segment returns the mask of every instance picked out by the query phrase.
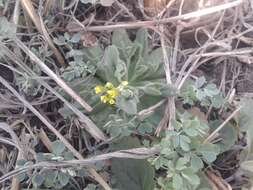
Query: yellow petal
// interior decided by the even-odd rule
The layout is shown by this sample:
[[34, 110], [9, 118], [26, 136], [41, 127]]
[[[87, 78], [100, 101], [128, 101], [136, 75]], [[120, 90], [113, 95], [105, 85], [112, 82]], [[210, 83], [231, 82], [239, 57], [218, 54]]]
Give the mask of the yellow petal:
[[109, 104], [113, 105], [114, 103], [115, 105], [115, 100], [114, 99], [110, 99]]
[[106, 96], [101, 96], [100, 98], [101, 102], [106, 103], [107, 103], [108, 99], [108, 97]]
[[127, 86], [129, 84], [128, 81], [123, 81], [120, 83], [124, 86]]
[[96, 94], [97, 94], [101, 93], [104, 89], [103, 86], [99, 85], [97, 85], [94, 89]]
[[111, 98], [114, 98], [118, 96], [118, 94], [119, 94], [117, 89], [111, 89], [113, 90], [108, 90], [107, 93]]
[[114, 86], [111, 82], [107, 82], [105, 85], [105, 88], [110, 89], [114, 88]]

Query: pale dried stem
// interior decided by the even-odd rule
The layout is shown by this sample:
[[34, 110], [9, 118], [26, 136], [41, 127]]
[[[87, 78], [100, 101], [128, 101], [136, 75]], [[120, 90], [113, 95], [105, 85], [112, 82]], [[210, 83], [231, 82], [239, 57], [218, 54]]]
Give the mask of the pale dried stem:
[[[11, 184], [11, 189], [9, 190], [19, 190], [20, 188], [20, 181], [15, 177], [13, 177]], [[21, 152], [19, 151], [17, 158], [17, 160], [19, 160], [24, 159], [24, 158]]]
[[39, 132], [38, 136], [41, 141], [50, 152], [54, 151], [53, 150], [52, 145], [52, 143], [43, 129], [42, 127]]
[[234, 7], [238, 6], [242, 4], [243, 0], [238, 0], [231, 2], [216, 6], [215, 6], [208, 8], [185, 14], [178, 16], [156, 20], [132, 22], [122, 23], [117, 24], [113, 25], [101, 26], [93, 26], [81, 28], [73, 28], [69, 31], [73, 32], [84, 31], [82, 30], [89, 31], [97, 31], [114, 30], [120, 28], [130, 29], [134, 28], [145, 27], [149, 27], [149, 28], [160, 25], [181, 20], [186, 20], [196, 18], [207, 15], [211, 14], [224, 10]]
[[15, 7], [14, 8], [12, 20], [15, 25], [18, 25], [19, 18], [20, 12], [20, 0], [16, 0]]
[[[158, 135], [159, 135], [162, 129], [166, 127], [168, 127], [169, 130], [173, 130], [173, 128], [171, 124], [171, 122], [175, 117], [175, 102], [174, 97], [169, 97], [168, 100], [164, 113], [164, 115], [157, 128], [156, 133]], [[164, 60], [164, 67], [166, 76], [166, 80], [168, 85], [172, 85], [171, 73], [171, 52], [169, 52], [167, 51], [165, 38], [164, 32], [164, 26], [162, 26], [161, 31], [161, 44], [163, 52]], [[170, 57], [168, 57], [168, 53], [169, 55]]]
[[121, 150], [114, 152], [99, 155], [91, 157], [91, 158], [75, 160], [64, 161], [54, 162], [41, 162], [33, 165], [27, 166], [22, 167], [12, 171], [0, 177], [0, 183], [4, 182], [4, 181], [9, 179], [14, 176], [28, 171], [37, 168], [50, 169], [54, 167], [74, 167], [87, 166], [95, 164], [95, 163], [107, 160], [114, 158], [119, 158], [140, 159], [145, 159], [154, 156], [155, 154], [159, 154], [160, 150], [161, 149], [155, 148], [133, 148], [135, 149]]
[[63, 88], [66, 93], [68, 94], [80, 104], [83, 108], [89, 112], [92, 111], [92, 107], [89, 105], [75, 92], [59, 77], [44, 63], [26, 46], [23, 42], [16, 38], [15, 41], [20, 48], [29, 56], [31, 60], [38, 64], [39, 67], [49, 76], [62, 88]]
[[21, 3], [23, 8], [28, 14], [31, 19], [35, 25], [37, 29], [45, 38], [50, 47], [54, 53], [58, 62], [63, 66], [66, 66], [65, 62], [63, 57], [59, 51], [55, 46], [48, 33], [45, 28], [44, 24], [36, 13], [36, 12], [32, 4], [31, 0], [21, 0]]
[[203, 144], [205, 144], [212, 140], [214, 136], [215, 137], [217, 135], [220, 130], [222, 130], [223, 127], [234, 117], [238, 114], [241, 109], [241, 107], [238, 107], [223, 123], [215, 130], [204, 140]]
[[84, 127], [90, 134], [90, 135], [98, 141], [101, 140], [105, 141], [107, 139], [105, 135], [94, 123], [90, 118], [85, 115], [78, 109], [69, 102], [58, 92], [48, 84], [42, 78], [38, 77], [35, 76], [37, 76], [35, 72], [31, 69], [15, 56], [16, 55], [12, 52], [5, 46], [0, 42], [0, 45], [1, 49], [5, 51], [5, 53], [9, 58], [10, 59], [20, 67], [32, 77], [36, 79], [38, 83], [39, 83], [49, 90], [51, 92], [58, 98], [71, 110], [77, 115], [82, 123], [84, 123]]
[[[9, 84], [5, 79], [0, 76], [0, 82], [17, 97], [24, 105], [26, 107], [36, 115], [48, 128], [50, 130], [59, 138], [62, 142], [73, 154], [73, 155], [79, 159], [83, 159], [83, 156], [66, 140], [57, 130], [47, 119], [40, 114], [38, 110], [37, 110], [25, 99], [21, 96], [19, 94], [13, 87], [9, 85]], [[109, 186], [99, 174], [92, 168], [88, 168], [88, 170], [92, 177], [106, 190], [111, 190], [111, 188]]]

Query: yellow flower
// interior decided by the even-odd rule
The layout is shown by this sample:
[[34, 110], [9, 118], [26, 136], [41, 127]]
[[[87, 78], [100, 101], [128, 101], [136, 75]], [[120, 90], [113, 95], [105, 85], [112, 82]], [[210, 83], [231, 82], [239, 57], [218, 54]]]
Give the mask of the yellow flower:
[[124, 86], [127, 86], [128, 85], [128, 81], [123, 81], [120, 83]]
[[108, 92], [106, 93], [112, 98], [113, 98], [117, 97], [119, 93], [117, 89], [115, 88], [111, 90], [106, 91]]
[[115, 100], [114, 99], [110, 99], [109, 104], [113, 105], [114, 103], [115, 105]]
[[114, 105], [116, 102], [116, 97], [119, 96], [120, 92], [121, 91], [128, 85], [128, 81], [122, 81], [118, 87], [114, 87], [114, 86], [111, 82], [107, 82], [104, 86], [98, 85], [94, 88], [96, 94], [98, 94], [102, 93], [100, 97], [100, 101], [103, 103], [108, 103], [106, 104]]
[[113, 89], [114, 87], [114, 86], [111, 82], [107, 82], [105, 85], [105, 88], [109, 89]]
[[104, 92], [104, 87], [100, 85], [97, 85], [94, 89], [96, 94], [98, 94], [102, 92], [103, 90]]
[[106, 96], [104, 95], [100, 97], [101, 102], [106, 103], [108, 102], [109, 98]]

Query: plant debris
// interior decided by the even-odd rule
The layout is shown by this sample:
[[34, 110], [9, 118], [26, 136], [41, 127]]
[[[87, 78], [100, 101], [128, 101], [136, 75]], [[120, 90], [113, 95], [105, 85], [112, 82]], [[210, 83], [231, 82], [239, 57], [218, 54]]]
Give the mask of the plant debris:
[[172, 0], [128, 0], [70, 0], [66, 1], [44, 0], [0, 0], [0, 189], [22, 190], [49, 189], [76, 190], [117, 190], [221, 190], [240, 189], [244, 190], [253, 188], [252, 132], [253, 80], [252, 68], [253, 52], [252, 47], [253, 3], [248, 0], [200, 0], [196, 1]]

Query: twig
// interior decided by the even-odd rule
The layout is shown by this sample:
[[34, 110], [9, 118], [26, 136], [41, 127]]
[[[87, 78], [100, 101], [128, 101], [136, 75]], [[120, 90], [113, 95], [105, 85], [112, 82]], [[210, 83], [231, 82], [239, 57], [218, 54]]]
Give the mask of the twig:
[[19, 16], [20, 12], [20, 0], [16, 0], [15, 7], [13, 13], [13, 18], [12, 19], [14, 24], [17, 25], [18, 25]]
[[45, 36], [46, 41], [48, 42], [49, 46], [55, 54], [56, 58], [58, 61], [62, 66], [66, 66], [65, 62], [63, 57], [59, 51], [55, 46], [48, 33], [45, 28], [44, 24], [36, 13], [36, 12], [32, 4], [31, 0], [21, 0], [21, 3], [23, 8], [28, 14], [31, 19], [35, 25], [38, 31]]
[[176, 1], [177, 0], [170, 0], [164, 9], [158, 14], [158, 18], [161, 18], [164, 14]]
[[45, 146], [51, 153], [53, 149], [52, 148], [52, 143], [43, 129], [44, 128], [41, 128], [39, 133], [38, 136], [39, 138]]
[[[165, 127], [169, 126], [168, 127], [169, 130], [173, 130], [173, 128], [171, 124], [171, 120], [175, 118], [175, 104], [174, 97], [169, 97], [168, 100], [168, 102], [164, 111], [164, 115], [162, 119], [158, 125], [156, 132], [157, 135], [159, 135], [161, 130]], [[166, 77], [167, 84], [170, 85], [172, 84], [171, 75], [171, 61], [168, 55], [168, 53], [171, 58], [171, 52], [168, 52], [166, 47], [165, 40], [164, 30], [164, 26], [162, 26], [161, 37], [161, 43], [163, 52], [164, 62], [164, 66]]]
[[167, 101], [165, 100], [161, 100], [161, 101], [150, 107], [141, 111], [138, 113], [138, 117], [140, 117], [153, 113], [155, 109], [156, 109], [162, 105]]
[[116, 4], [129, 15], [130, 18], [131, 16], [132, 20], [136, 20], [136, 17], [132, 14], [134, 13], [131, 13], [125, 5], [117, 0], [116, 0]]
[[[11, 188], [10, 190], [19, 190], [20, 188], [20, 181], [15, 177], [12, 179]], [[19, 151], [17, 158], [17, 161], [23, 159], [24, 159], [24, 158], [21, 152]]]
[[[48, 129], [52, 131], [75, 156], [79, 159], [83, 159], [83, 156], [66, 140], [57, 130], [47, 119], [40, 114], [38, 110], [37, 110], [25, 99], [21, 96], [19, 94], [12, 86], [10, 86], [6, 80], [0, 76], [0, 83], [1, 83], [17, 97], [24, 105], [26, 107], [32, 111], [48, 128]], [[111, 189], [107, 183], [104, 180], [93, 168], [90, 168], [88, 169], [90, 173], [95, 180], [100, 183], [102, 187], [106, 190], [111, 190]]]
[[5, 46], [0, 42], [0, 45], [1, 49], [9, 58], [11, 60], [24, 70], [24, 72], [27, 72], [31, 77], [36, 79], [38, 83], [39, 83], [49, 90], [51, 92], [58, 98], [71, 110], [79, 117], [80, 122], [84, 123], [86, 125], [83, 125], [85, 129], [89, 132], [92, 137], [98, 141], [101, 140], [105, 141], [107, 139], [104, 133], [97, 127], [93, 121], [78, 109], [74, 106], [68, 101], [58, 92], [53, 88], [46, 82], [41, 78], [40, 77], [36, 77], [36, 73], [26, 65], [21, 61], [23, 60], [18, 59], [13, 52], [12, 52]]
[[231, 2], [216, 6], [215, 6], [208, 8], [185, 14], [178, 16], [157, 20], [147, 21], [130, 22], [124, 23], [118, 23], [114, 25], [100, 26], [95, 26], [85, 27], [85, 29], [81, 28], [73, 28], [69, 30], [72, 32], [77, 32], [85, 30], [86, 31], [97, 31], [114, 30], [119, 28], [123, 28], [130, 29], [142, 27], [151, 27], [169, 23], [181, 20], [186, 20], [211, 14], [224, 10], [240, 5], [243, 1], [244, 0], [237, 0], [232, 2]]
[[92, 165], [98, 162], [99, 162], [113, 158], [120, 158], [139, 159], [143, 159], [151, 157], [160, 152], [161, 151], [157, 148], [133, 148], [135, 149], [122, 150], [114, 152], [103, 154], [86, 159], [72, 160], [67, 161], [49, 162], [41, 162], [33, 165], [21, 167], [10, 172], [0, 177], [0, 183], [2, 183], [7, 180], [14, 176], [28, 171], [36, 168], [51, 169], [55, 167], [74, 167], [87, 166]]
[[215, 130], [204, 140], [203, 144], [207, 143], [208, 142], [222, 129], [235, 115], [241, 110], [241, 107], [238, 107], [224, 122]]
[[44, 63], [31, 51], [29, 49], [23, 42], [16, 38], [15, 37], [15, 41], [20, 48], [29, 56], [31, 60], [38, 64], [39, 67], [49, 76], [62, 88], [64, 89], [66, 93], [67, 93], [81, 105], [89, 112], [92, 111], [92, 107], [89, 105], [75, 92], [60, 78]]

